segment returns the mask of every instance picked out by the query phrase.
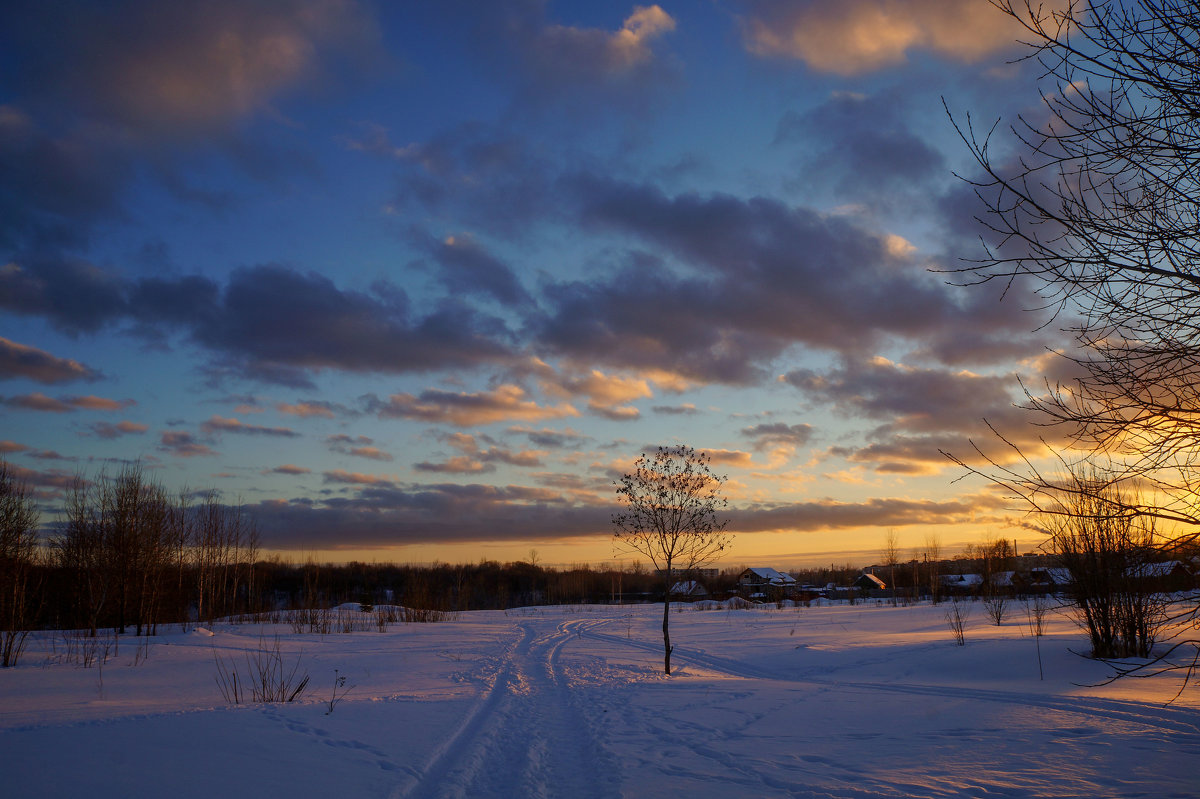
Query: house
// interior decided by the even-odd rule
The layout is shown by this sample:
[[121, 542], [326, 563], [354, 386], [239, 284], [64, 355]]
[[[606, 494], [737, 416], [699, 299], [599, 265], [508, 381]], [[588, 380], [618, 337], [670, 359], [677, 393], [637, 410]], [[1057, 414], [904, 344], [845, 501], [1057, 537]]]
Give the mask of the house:
[[865, 591], [884, 590], [887, 588], [886, 583], [873, 574], [864, 572], [851, 583], [852, 587]]
[[943, 590], [952, 595], [967, 595], [975, 592], [984, 584], [983, 576], [976, 573], [968, 573], [966, 574], [953, 574], [941, 575], [940, 582]]
[[988, 578], [987, 583], [992, 592], [996, 594], [1004, 594], [1023, 593], [1027, 581], [1019, 572], [1008, 570], [992, 573]]
[[1065, 591], [1073, 582], [1069, 570], [1064, 568], [1033, 568], [1030, 572], [1030, 589], [1035, 592], [1046, 593], [1055, 593]]
[[677, 596], [700, 599], [708, 597], [708, 593], [702, 584], [694, 580], [676, 582], [671, 588], [670, 592], [672, 596]]
[[1130, 570], [1130, 576], [1147, 584], [1154, 590], [1170, 592], [1189, 589], [1194, 582], [1192, 574], [1185, 564], [1177, 560], [1162, 562], [1145, 564]]
[[738, 581], [739, 589], [748, 596], [790, 594], [797, 586], [797, 580], [790, 575], [768, 567], [753, 567], [745, 569], [739, 576]]

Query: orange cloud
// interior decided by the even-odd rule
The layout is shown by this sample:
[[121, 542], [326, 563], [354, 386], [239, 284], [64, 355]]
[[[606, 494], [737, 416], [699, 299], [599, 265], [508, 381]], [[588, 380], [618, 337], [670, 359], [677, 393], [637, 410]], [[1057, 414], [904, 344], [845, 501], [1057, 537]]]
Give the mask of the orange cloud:
[[285, 464], [263, 472], [265, 474], [274, 473], [290, 475], [301, 475], [311, 473], [311, 469], [291, 464]]
[[419, 397], [405, 393], [391, 395], [387, 403], [375, 402], [373, 409], [382, 417], [406, 418], [431, 422], [448, 423], [464, 427], [514, 420], [538, 420], [580, 415], [578, 410], [566, 403], [551, 407], [538, 405], [535, 401], [527, 399], [525, 391], [516, 385], [503, 385], [492, 391], [469, 393], [434, 390], [424, 391]]
[[311, 402], [302, 402], [293, 404], [281, 403], [276, 406], [277, 410], [282, 413], [306, 418], [315, 417], [334, 418], [335, 414], [331, 408], [325, 405]]
[[71, 412], [79, 409], [111, 411], [120, 410], [136, 404], [133, 400], [113, 400], [92, 395], [68, 397], [53, 398], [39, 392], [30, 393], [32, 394], [3, 398], [0, 402], [6, 405], [31, 410], [59, 413]]
[[645, 7], [639, 6], [624, 21], [621, 29], [612, 33], [601, 30], [558, 25], [547, 26], [530, 45], [541, 51], [565, 56], [574, 51], [583, 61], [594, 63], [609, 74], [627, 72], [653, 60], [652, 41], [676, 28], [675, 20], [658, 5]]
[[370, 47], [373, 23], [357, 4], [348, 0], [287, 0], [277, 3], [261, 4], [219, 0], [193, 7], [189, 4], [158, 5], [156, 13], [135, 26], [123, 20], [119, 47], [110, 47], [106, 41], [93, 46], [92, 62], [76, 65], [93, 73], [84, 77], [117, 113], [143, 129], [156, 127], [184, 130], [245, 115], [267, 108], [276, 95], [304, 80], [321, 77], [321, 51], [329, 48], [363, 53]]
[[744, 35], [745, 46], [756, 55], [799, 59], [815, 70], [845, 74], [857, 74], [905, 62], [910, 50], [927, 50], [959, 61], [972, 62], [1014, 45], [1019, 33], [1017, 23], [987, 3], [956, 0], [844, 0], [836, 3], [760, 3], [745, 24]]
[[751, 453], [740, 451], [721, 449], [706, 449], [704, 451], [708, 456], [712, 464], [717, 465], [728, 465], [746, 468], [753, 466]]
[[296, 437], [300, 434], [289, 428], [279, 427], [269, 427], [246, 424], [235, 418], [226, 418], [215, 415], [201, 425], [201, 429], [208, 433], [219, 432], [228, 432], [255, 435], [262, 435], [278, 437]]
[[324, 483], [339, 483], [365, 485], [384, 485], [389, 486], [395, 484], [395, 478], [390, 477], [350, 472], [340, 469], [323, 472]]

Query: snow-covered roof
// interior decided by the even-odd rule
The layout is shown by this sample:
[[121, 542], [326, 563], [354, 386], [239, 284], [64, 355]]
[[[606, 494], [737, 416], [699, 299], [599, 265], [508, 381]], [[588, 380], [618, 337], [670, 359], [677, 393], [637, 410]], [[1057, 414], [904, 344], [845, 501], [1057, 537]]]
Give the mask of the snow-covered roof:
[[885, 583], [875, 575], [870, 573], [864, 573], [854, 582], [857, 582], [865, 579], [876, 587], [881, 589], [886, 587]]
[[1031, 575], [1036, 582], [1040, 579], [1045, 580], [1057, 585], [1066, 585], [1072, 582], [1070, 571], [1065, 568], [1054, 567], [1050, 568], [1040, 568], [1031, 570]]
[[983, 579], [982, 575], [974, 573], [966, 574], [949, 574], [941, 576], [941, 580], [944, 585], [961, 587], [966, 586], [978, 586], [983, 583]]
[[1176, 560], [1146, 564], [1131, 570], [1131, 576], [1142, 578], [1160, 578], [1169, 576], [1173, 574], [1177, 568], [1185, 569], [1182, 563]]
[[995, 586], [1011, 587], [1014, 583], [1015, 571], [1001, 571], [991, 575], [991, 583]]
[[795, 578], [790, 575], [769, 567], [749, 567], [742, 573], [741, 578], [744, 580], [748, 575], [752, 575], [762, 581], [767, 582], [773, 585], [790, 585], [796, 583]]
[[702, 584], [697, 581], [692, 580], [676, 582], [671, 588], [671, 594], [678, 594], [689, 595], [696, 593], [707, 593]]

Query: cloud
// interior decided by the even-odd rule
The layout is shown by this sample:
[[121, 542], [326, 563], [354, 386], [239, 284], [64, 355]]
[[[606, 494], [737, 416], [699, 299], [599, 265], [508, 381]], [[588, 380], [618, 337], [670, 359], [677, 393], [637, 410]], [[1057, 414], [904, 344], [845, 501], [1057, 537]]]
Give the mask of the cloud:
[[323, 479], [325, 483], [334, 483], [356, 485], [383, 486], [391, 486], [395, 484], [394, 478], [347, 471], [340, 469], [323, 472]]
[[279, 138], [256, 140], [246, 121], [281, 117], [277, 102], [297, 90], [327, 89], [379, 62], [378, 34], [369, 12], [352, 0], [219, 0], [199, 6], [126, 0], [100, 6], [79, 0], [28, 4], [12, 9], [0, 34], [0, 49], [22, 68], [5, 77], [6, 103], [0, 109], [0, 245], [39, 250], [86, 245], [95, 222], [124, 217], [126, 193], [132, 181], [144, 178], [178, 199], [210, 210], [228, 205], [231, 195], [190, 182], [188, 158], [223, 155], [227, 164], [257, 180], [296, 170], [299, 160]]
[[289, 428], [283, 427], [270, 427], [247, 424], [235, 418], [230, 418], [213, 415], [210, 419], [201, 424], [201, 430], [207, 433], [231, 433], [272, 437], [299, 437], [299, 433]]
[[260, 365], [279, 365], [309, 369], [329, 368], [365, 372], [402, 372], [475, 365], [504, 357], [506, 349], [494, 340], [504, 332], [499, 323], [474, 314], [465, 307], [448, 301], [422, 318], [413, 318], [406, 293], [387, 283], [377, 283], [370, 294], [338, 290], [328, 278], [314, 273], [303, 274], [276, 265], [235, 271], [224, 293], [221, 311], [192, 326], [191, 336], [214, 351], [245, 357], [251, 373]]
[[70, 490], [74, 487], [78, 479], [77, 475], [60, 469], [40, 470], [31, 469], [10, 463], [7, 467], [10, 476], [19, 483], [23, 483], [32, 489], [35, 496], [41, 499], [54, 499], [62, 496], [63, 492]]
[[58, 358], [43, 350], [22, 344], [0, 337], [0, 379], [28, 378], [46, 384], [79, 380], [94, 380], [100, 376], [97, 371], [74, 360]]
[[556, 449], [577, 448], [590, 439], [587, 435], [569, 428], [562, 430], [556, 430], [548, 428], [537, 429], [521, 426], [508, 427], [507, 432], [524, 436], [535, 446], [545, 449]]
[[114, 400], [90, 395], [53, 398], [39, 392], [35, 392], [30, 394], [0, 398], [0, 404], [21, 409], [46, 412], [63, 413], [84, 410], [114, 411], [129, 408], [137, 403], [132, 400]]
[[386, 402], [373, 398], [368, 401], [368, 409], [383, 418], [406, 418], [428, 422], [449, 423], [461, 427], [475, 426], [513, 420], [538, 420], [580, 415], [575, 408], [565, 403], [554, 406], [542, 406], [527, 398], [526, 392], [517, 385], [502, 385], [492, 391], [471, 393], [428, 390], [417, 396], [408, 393], [392, 394]]
[[905, 498], [873, 498], [860, 503], [835, 501], [829, 499], [757, 508], [731, 510], [729, 530], [736, 532], [751, 532], [781, 530], [808, 532], [868, 527], [952, 525], [990, 523], [1002, 523], [1008, 502], [1007, 498], [986, 494], [977, 494], [942, 500], [917, 500]]
[[652, 406], [652, 410], [657, 414], [670, 415], [695, 415], [701, 413], [693, 403], [684, 403], [683, 404], [671, 406], [663, 405]]
[[378, 281], [369, 292], [341, 291], [328, 277], [267, 264], [235, 270], [224, 287], [205, 277], [149, 278], [127, 281], [84, 262], [51, 260], [0, 268], [0, 306], [15, 313], [43, 316], [69, 333], [90, 332], [127, 321], [137, 333], [181, 331], [212, 354], [216, 376], [228, 374], [287, 385], [308, 385], [307, 371], [324, 369], [390, 373], [421, 372], [507, 360], [510, 334], [499, 320], [484, 316], [450, 299], [419, 316], [413, 313], [406, 292], [388, 283]]
[[164, 431], [161, 438], [160, 450], [181, 457], [190, 457], [213, 456], [219, 454], [207, 445], [196, 438], [193, 434], [183, 431]]
[[753, 466], [752, 457], [749, 453], [735, 450], [719, 449], [705, 449], [704, 452], [709, 458], [712, 464], [717, 465], [725, 465], [743, 468], [748, 468]]
[[[809, 188], [814, 181], [825, 181], [842, 195], [873, 208], [908, 211], [931, 204], [930, 185], [952, 179], [942, 155], [912, 129], [904, 118], [905, 98], [894, 90], [870, 96], [837, 91], [823, 103], [802, 113], [789, 111], [779, 121], [775, 143], [795, 144], [804, 154], [794, 182]], [[898, 254], [906, 254], [903, 245]]]
[[[361, 482], [355, 496], [333, 499], [315, 507], [307, 502], [265, 502], [248, 508], [262, 529], [265, 545], [284, 549], [329, 548], [328, 529], [340, 530], [336, 546], [350, 548], [397, 546], [408, 543], [513, 540], [527, 541], [567, 539], [580, 536], [609, 535], [613, 505], [576, 504], [560, 491], [543, 487], [471, 484], [401, 485], [382, 480], [373, 483]], [[336, 482], [355, 484], [357, 475]]]
[[745, 47], [758, 56], [799, 59], [815, 70], [847, 75], [877, 70], [903, 63], [911, 51], [930, 51], [942, 57], [969, 63], [1014, 46], [1020, 32], [1019, 26], [988, 4], [947, 0], [843, 0], [833, 3], [810, 0], [746, 0], [747, 11], [743, 32]]
[[434, 473], [467, 474], [475, 474], [496, 471], [494, 464], [487, 463], [468, 456], [455, 456], [442, 463], [426, 462], [418, 462], [413, 464], [413, 468], [419, 471]]
[[337, 434], [326, 437], [326, 443], [331, 451], [358, 457], [380, 461], [390, 462], [394, 460], [392, 455], [373, 445], [373, 440], [365, 436], [352, 437], [344, 434]]
[[[435, 220], [453, 218], [472, 227], [510, 238], [527, 237], [540, 222], [561, 216], [563, 210], [554, 186], [561, 166], [556, 163], [551, 151], [511, 132], [475, 121], [437, 132], [426, 140], [397, 146], [388, 140], [386, 131], [374, 128], [366, 139], [350, 144], [354, 148], [399, 162], [397, 186], [389, 212], [410, 217], [420, 214]], [[406, 236], [447, 257], [462, 259], [465, 251], [439, 251], [438, 238], [409, 228]], [[490, 275], [492, 292], [515, 295], [519, 286], [501, 270]], [[483, 269], [486, 264], [468, 259], [466, 263], [451, 262], [445, 276], [450, 280], [466, 271]]]
[[[611, 517], [616, 508], [609, 495], [597, 503], [596, 484], [551, 479], [546, 487], [447, 483], [405, 485], [372, 476], [347, 474], [333, 481], [358, 486], [355, 494], [316, 505], [308, 501], [271, 501], [248, 507], [263, 531], [265, 546], [294, 550], [330, 547], [329, 529], [339, 530], [336, 547], [350, 549], [399, 546], [415, 543], [563, 540], [611, 535]], [[801, 533], [863, 528], [1005, 523], [1005, 498], [987, 493], [937, 500], [884, 497], [858, 502], [841, 502], [830, 499], [747, 507], [729, 510], [730, 531], [740, 534], [783, 531]]]
[[29, 258], [23, 265], [13, 261], [0, 268], [0, 307], [15, 314], [44, 316], [55, 326], [70, 333], [91, 333], [128, 311], [123, 281], [115, 275], [83, 260], [70, 258]]
[[267, 108], [285, 90], [329, 80], [323, 63], [340, 56], [352, 56], [361, 64], [374, 49], [377, 34], [373, 21], [357, 3], [346, 0], [284, 0], [280, 2], [217, 0], [198, 8], [187, 4], [165, 6], [148, 0], [130, 0], [102, 8], [76, 3], [31, 6], [24, 10], [23, 41], [14, 43], [23, 54], [28, 73], [18, 92], [31, 93], [35, 85], [82, 116], [143, 134], [185, 136], [198, 129], [208, 131]]
[[92, 433], [102, 439], [114, 439], [128, 435], [142, 434], [148, 431], [148, 425], [125, 420], [114, 424], [103, 422], [94, 423], [90, 427]]
[[348, 412], [345, 408], [334, 403], [309, 400], [311, 401], [301, 401], [293, 404], [279, 403], [275, 406], [277, 411], [284, 414], [307, 418], [319, 417], [324, 418], [335, 418], [336, 414]]
[[523, 287], [513, 270], [504, 262], [492, 254], [470, 234], [461, 233], [449, 235], [437, 242], [426, 236], [419, 239], [439, 267], [438, 276], [443, 285], [451, 292], [458, 295], [475, 295], [489, 297], [506, 306], [521, 306], [529, 303], [533, 300]]
[[983, 464], [987, 460], [975, 450], [976, 443], [1000, 463], [1012, 462], [1020, 456], [993, 436], [989, 425], [1032, 458], [1047, 451], [1047, 443], [1067, 444], [1069, 431], [1036, 426], [1030, 414], [1015, 403], [1021, 394], [1015, 376], [992, 376], [941, 368], [912, 367], [878, 358], [848, 362], [824, 375], [808, 370], [794, 370], [780, 379], [800, 389], [808, 398], [829, 404], [847, 416], [879, 420], [883, 423], [866, 433], [866, 444], [833, 446], [829, 453], [856, 462], [874, 464], [877, 472], [897, 474], [930, 474], [954, 465], [943, 453], [949, 452], [971, 464]]
[[463, 453], [442, 463], [422, 462], [414, 464], [414, 468], [421, 471], [439, 473], [478, 473], [494, 471], [496, 463], [501, 463], [521, 467], [539, 467], [543, 465], [541, 459], [548, 453], [534, 450], [517, 451], [495, 446], [484, 449], [479, 446], [477, 439], [473, 436], [460, 433], [454, 433], [442, 437], [447, 444]]
[[266, 474], [281, 474], [294, 476], [310, 474], [312, 470], [308, 468], [290, 464], [285, 464], [263, 472]]
[[544, 73], [541, 79], [575, 80], [626, 75], [651, 63], [655, 59], [650, 43], [675, 29], [676, 21], [658, 5], [638, 6], [624, 21], [620, 30], [610, 32], [595, 28], [584, 28], [552, 24], [517, 32], [522, 53], [530, 68]]
[[799, 389], [809, 397], [832, 405], [848, 415], [890, 420], [910, 431], [974, 430], [979, 427], [984, 416], [1009, 418], [1019, 386], [1014, 375], [993, 376], [976, 374], [965, 370], [909, 366], [878, 358], [846, 361], [841, 368], [822, 374], [809, 370], [794, 370], [782, 376], [781, 380]]
[[755, 450], [762, 450], [781, 445], [800, 447], [808, 445], [813, 438], [814, 430], [810, 424], [791, 424], [781, 423], [764, 423], [741, 429], [742, 435], [753, 440]]
[[655, 251], [631, 250], [608, 271], [590, 279], [554, 283], [545, 288], [543, 308], [530, 325], [541, 347], [576, 361], [637, 370], [663, 369], [694, 381], [749, 385], [766, 379], [766, 366], [795, 344], [842, 353], [860, 353], [900, 338], [919, 344], [967, 324], [994, 333], [1027, 324], [1012, 306], [999, 311], [989, 306], [993, 297], [958, 291], [929, 276], [923, 264], [912, 262], [889, 234], [868, 230], [844, 217], [831, 216], [764, 197], [740, 198], [725, 194], [669, 196], [656, 187], [590, 175], [570, 181], [581, 221], [586, 226], [635, 236]]
[[589, 409], [612, 418], [637, 417], [636, 409], [627, 406], [632, 400], [653, 397], [653, 393], [646, 379], [606, 374], [598, 369], [578, 370], [565, 369], [557, 371], [540, 359], [534, 358], [530, 363], [529, 370], [538, 377], [540, 388], [549, 396], [567, 399], [581, 396], [589, 398]]

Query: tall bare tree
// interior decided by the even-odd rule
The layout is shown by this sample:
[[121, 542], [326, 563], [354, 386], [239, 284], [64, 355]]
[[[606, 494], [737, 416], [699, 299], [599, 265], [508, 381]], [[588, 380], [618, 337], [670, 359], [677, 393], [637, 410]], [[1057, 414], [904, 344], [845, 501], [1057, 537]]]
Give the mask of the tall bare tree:
[[898, 597], [895, 579], [895, 568], [899, 561], [899, 545], [897, 536], [894, 528], [889, 528], [885, 538], [882, 554], [883, 565], [888, 566], [890, 571], [889, 576], [889, 588], [891, 592], [891, 605], [896, 606]]
[[624, 475], [615, 489], [625, 509], [613, 516], [615, 545], [619, 551], [645, 557], [662, 575], [664, 589], [663, 630], [665, 674], [671, 674], [671, 648], [669, 631], [670, 594], [677, 574], [686, 573], [712, 562], [731, 544], [732, 536], [725, 533], [727, 521], [718, 515], [728, 505], [720, 490], [726, 478], [711, 472], [709, 455], [686, 446], [660, 447], [654, 455], [642, 454], [635, 463], [635, 471]]
[[[994, 5], [1024, 26], [1028, 58], [1041, 64], [1040, 110], [1018, 119], [1003, 136], [996, 128], [977, 132], [968, 116], [955, 122], [985, 175], [973, 183], [987, 210], [982, 217], [990, 244], [983, 257], [962, 267], [965, 282], [1021, 283], [1033, 287], [1044, 306], [1054, 309], [1077, 345], [1068, 364], [1078, 377], [1025, 392], [1040, 421], [1066, 433], [1075, 449], [1101, 455], [1102, 480], [1070, 483], [1073, 490], [1102, 492], [1098, 499], [1133, 503], [1122, 510], [1181, 526], [1174, 543], [1194, 539], [1200, 520], [1200, 270], [1200, 6], [1184, 0], [1075, 0], [1045, 5], [1028, 0], [992, 0]], [[1051, 513], [1071, 506], [1060, 502], [1061, 482], [1021, 460], [1019, 466], [993, 469], [989, 477], [1000, 479], [1038, 511]], [[1130, 479], [1149, 489], [1108, 497], [1107, 488]], [[1015, 145], [1016, 157], [993, 145], [998, 138]]]
[[34, 618], [34, 592], [31, 585], [38, 552], [38, 530], [39, 512], [24, 482], [11, 469], [5, 460], [0, 459], [0, 667], [15, 666], [21, 654]]

